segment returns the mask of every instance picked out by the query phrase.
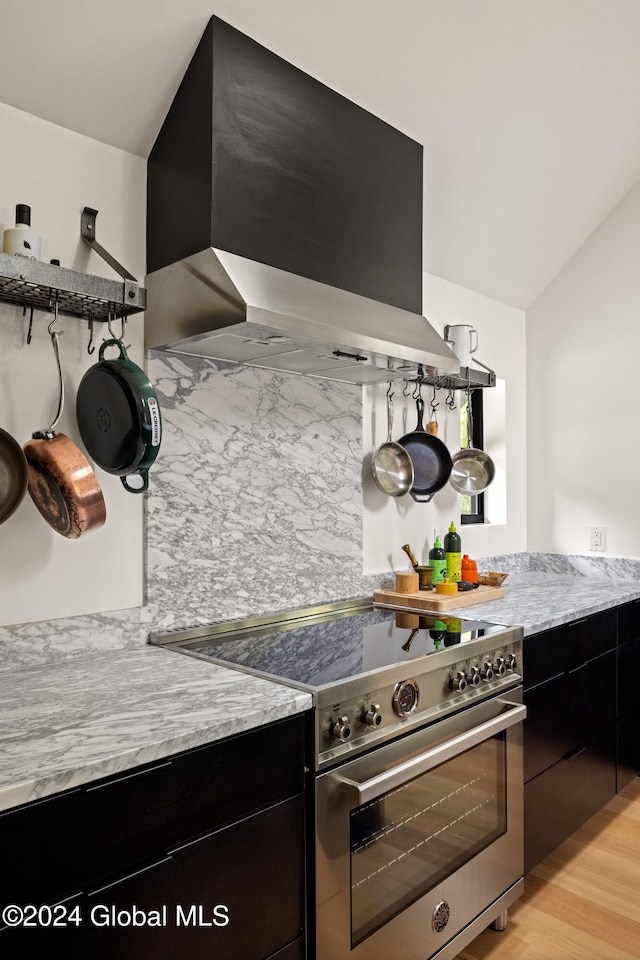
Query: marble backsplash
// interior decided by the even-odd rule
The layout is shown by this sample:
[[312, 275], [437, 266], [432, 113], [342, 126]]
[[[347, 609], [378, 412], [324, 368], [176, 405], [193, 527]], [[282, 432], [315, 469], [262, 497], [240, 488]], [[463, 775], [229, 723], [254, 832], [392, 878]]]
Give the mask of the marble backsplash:
[[148, 373], [158, 392], [163, 418], [162, 451], [151, 471], [146, 506], [147, 547], [145, 607], [0, 628], [0, 670], [145, 644], [149, 633], [369, 594], [380, 584], [380, 577], [362, 575], [362, 502], [361, 387], [153, 351], [148, 360]]
[[554, 573], [559, 575], [578, 576], [600, 579], [608, 579], [640, 581], [640, 560], [602, 556], [567, 555], [544, 553], [520, 553], [484, 558], [479, 561], [479, 569], [513, 573]]
[[[205, 623], [370, 594], [393, 575], [386, 571], [370, 576], [362, 576], [362, 404], [360, 387], [154, 351], [148, 359], [148, 373], [157, 390], [163, 415], [162, 450], [152, 470], [146, 504], [147, 543], [145, 607], [0, 628], [0, 671], [146, 644], [149, 633], [196, 626]], [[575, 557], [523, 553], [479, 559], [479, 568], [516, 573], [534, 571], [620, 579], [640, 579], [640, 561], [605, 557]]]

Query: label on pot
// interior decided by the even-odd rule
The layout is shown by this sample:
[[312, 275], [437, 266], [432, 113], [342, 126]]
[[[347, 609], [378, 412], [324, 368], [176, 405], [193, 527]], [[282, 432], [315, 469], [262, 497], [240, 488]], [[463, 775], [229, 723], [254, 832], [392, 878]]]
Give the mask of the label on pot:
[[157, 400], [154, 398], [149, 398], [148, 403], [151, 425], [151, 446], [159, 446], [161, 439], [161, 422], [159, 406]]

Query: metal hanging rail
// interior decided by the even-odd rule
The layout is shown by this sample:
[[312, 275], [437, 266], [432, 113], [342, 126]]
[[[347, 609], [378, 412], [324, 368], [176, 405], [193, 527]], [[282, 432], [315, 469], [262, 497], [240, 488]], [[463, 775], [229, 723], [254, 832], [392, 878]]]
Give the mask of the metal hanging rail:
[[418, 376], [413, 378], [407, 378], [406, 383], [434, 386], [438, 389], [443, 388], [449, 390], [471, 390], [496, 386], [496, 376], [494, 371], [480, 361], [474, 358], [474, 362], [484, 369], [480, 370], [470, 367], [461, 367], [458, 376], [448, 374], [437, 376], [425, 374], [419, 367]]
[[[15, 305], [28, 309], [52, 310], [56, 300], [60, 314], [92, 321], [108, 321], [115, 316], [126, 317], [146, 310], [146, 290], [113, 258], [95, 240], [95, 218], [97, 211], [85, 207], [82, 215], [81, 237], [121, 275], [122, 280], [114, 280], [93, 276], [68, 269], [52, 263], [46, 263], [17, 255], [0, 253], [0, 303]], [[87, 235], [87, 224], [91, 226]]]

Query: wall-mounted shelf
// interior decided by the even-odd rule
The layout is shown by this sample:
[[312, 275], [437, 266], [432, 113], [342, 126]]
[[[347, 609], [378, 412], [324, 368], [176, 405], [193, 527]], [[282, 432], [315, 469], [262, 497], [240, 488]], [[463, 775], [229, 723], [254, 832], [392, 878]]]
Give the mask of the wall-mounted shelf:
[[0, 253], [0, 302], [20, 306], [26, 309], [52, 310], [57, 293], [58, 309], [59, 314], [88, 320], [103, 321], [144, 311], [146, 307], [146, 290], [133, 280], [113, 280], [92, 276], [55, 265], [10, 254]]

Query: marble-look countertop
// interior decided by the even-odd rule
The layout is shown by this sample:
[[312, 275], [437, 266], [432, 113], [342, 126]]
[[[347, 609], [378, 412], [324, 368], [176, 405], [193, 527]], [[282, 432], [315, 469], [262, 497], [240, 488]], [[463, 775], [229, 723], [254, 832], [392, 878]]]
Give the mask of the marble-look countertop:
[[200, 746], [309, 709], [312, 697], [301, 691], [148, 645], [137, 650], [127, 650], [0, 674], [0, 811], [195, 747]]
[[[6, 809], [307, 710], [312, 706], [310, 694], [158, 647], [144, 646], [0, 673], [0, 810]], [[459, 608], [460, 616], [504, 624], [523, 625], [525, 637], [640, 597], [640, 583], [630, 579], [598, 578], [528, 571], [508, 575], [503, 599]]]
[[459, 615], [466, 618], [481, 619], [494, 623], [523, 626], [525, 637], [626, 602], [640, 598], [640, 582], [628, 579], [599, 578], [528, 571], [510, 574], [504, 584], [505, 598], [459, 608]]

